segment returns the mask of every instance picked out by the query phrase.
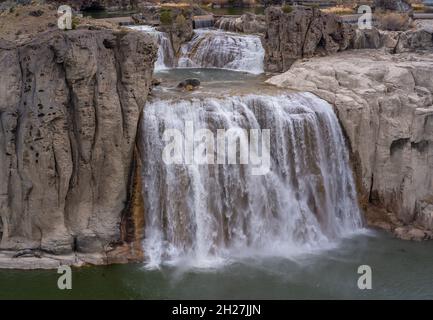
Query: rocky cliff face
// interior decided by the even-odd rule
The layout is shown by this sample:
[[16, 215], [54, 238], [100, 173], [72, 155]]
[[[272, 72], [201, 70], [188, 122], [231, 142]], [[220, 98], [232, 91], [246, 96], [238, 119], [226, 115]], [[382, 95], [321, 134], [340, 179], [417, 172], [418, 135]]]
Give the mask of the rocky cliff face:
[[10, 42], [0, 41], [0, 142], [0, 250], [36, 249], [55, 254], [106, 252], [112, 244], [121, 240], [121, 219], [126, 205], [133, 153], [140, 114], [146, 100], [151, 81], [156, 49], [153, 39], [141, 33], [105, 30], [73, 30], [68, 32], [54, 31], [41, 34], [28, 43], [17, 45]]
[[[284, 74], [272, 78], [269, 82], [276, 85], [302, 91], [311, 91], [334, 105], [349, 142], [362, 203], [365, 210], [372, 206], [379, 210], [379, 221], [372, 221], [388, 229], [392, 229], [403, 238], [416, 238], [420, 239], [430, 237], [433, 227], [433, 53], [404, 53], [396, 55], [385, 54], [378, 51], [361, 50], [352, 52], [348, 51], [329, 57], [296, 62], [290, 70]], [[406, 225], [414, 226], [423, 230], [404, 229]]]
[[286, 72], [297, 59], [317, 55], [332, 54], [347, 49], [351, 43], [354, 31], [350, 25], [342, 22], [340, 18], [334, 15], [324, 14], [318, 9], [301, 7], [292, 11], [286, 11], [280, 7], [271, 7], [265, 10], [267, 28], [264, 39], [264, 43], [266, 51], [265, 64], [268, 71], [275, 72]]
[[264, 16], [260, 15], [256, 15], [251, 13], [246, 13], [241, 16], [236, 18], [228, 17], [222, 17], [218, 19], [215, 23], [215, 27], [224, 30], [231, 32], [251, 33], [256, 34], [264, 34], [266, 31], [266, 24]]

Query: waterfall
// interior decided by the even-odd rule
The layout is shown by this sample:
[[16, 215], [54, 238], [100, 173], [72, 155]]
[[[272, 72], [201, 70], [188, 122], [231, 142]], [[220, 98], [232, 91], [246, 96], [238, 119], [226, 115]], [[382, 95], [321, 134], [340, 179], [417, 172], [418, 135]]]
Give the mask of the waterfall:
[[206, 28], [210, 28], [214, 26], [214, 19], [213, 15], [205, 15], [201, 16], [195, 16], [193, 19], [194, 30], [195, 29]]
[[195, 34], [192, 40], [181, 47], [181, 56], [178, 62], [178, 66], [184, 68], [218, 68], [249, 72], [255, 74], [263, 73], [264, 67], [264, 58], [265, 52], [259, 36], [251, 35], [244, 35], [217, 30], [205, 29], [201, 30], [195, 30]]
[[227, 69], [246, 72], [257, 74], [263, 73], [265, 52], [259, 36], [251, 35], [244, 35], [218, 30], [207, 29], [195, 30], [193, 40], [182, 45], [181, 53], [178, 62], [176, 57], [169, 37], [166, 33], [158, 31], [153, 27], [149, 26], [132, 26], [128, 28], [148, 33], [154, 36], [159, 46], [157, 60], [155, 64], [155, 71], [159, 71], [174, 67], [185, 68], [216, 68]]
[[139, 26], [130, 26], [129, 28], [151, 34], [157, 42], [158, 46], [157, 60], [155, 63], [155, 71], [159, 71], [174, 67], [175, 63], [175, 55], [169, 37], [166, 33], [158, 31], [154, 27], [145, 25]]
[[[314, 250], [332, 247], [344, 236], [349, 235], [363, 227], [357, 202], [356, 193], [342, 131], [330, 104], [309, 93], [276, 95], [252, 95], [218, 98], [197, 98], [186, 100], [156, 100], [145, 106], [142, 127], [141, 150], [145, 156], [143, 162], [143, 191], [146, 227], [143, 245], [148, 268], [157, 267], [162, 264], [185, 264], [202, 267], [212, 267], [241, 256], [267, 255], [289, 257]], [[251, 175], [251, 164], [213, 164], [209, 165], [185, 164], [165, 164], [161, 156], [167, 143], [162, 138], [165, 129], [177, 129], [185, 134], [185, 123], [193, 123], [195, 130], [207, 128], [216, 134], [217, 129], [270, 129], [270, 171], [263, 175]]]

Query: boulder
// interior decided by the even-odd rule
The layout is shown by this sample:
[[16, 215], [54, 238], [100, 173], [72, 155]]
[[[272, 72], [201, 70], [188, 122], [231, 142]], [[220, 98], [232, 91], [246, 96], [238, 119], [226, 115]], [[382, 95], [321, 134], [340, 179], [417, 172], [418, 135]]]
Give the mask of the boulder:
[[177, 88], [181, 89], [185, 89], [189, 91], [194, 89], [200, 86], [200, 80], [195, 78], [191, 78], [193, 79], [186, 79], [179, 83], [177, 87]]

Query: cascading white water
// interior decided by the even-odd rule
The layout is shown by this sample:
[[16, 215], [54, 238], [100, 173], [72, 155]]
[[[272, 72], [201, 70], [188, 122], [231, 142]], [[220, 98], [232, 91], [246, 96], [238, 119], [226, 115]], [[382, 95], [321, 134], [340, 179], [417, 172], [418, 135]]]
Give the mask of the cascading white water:
[[[214, 266], [217, 262], [229, 260], [235, 257], [255, 255], [291, 256], [313, 250], [331, 246], [340, 238], [356, 231], [363, 225], [357, 203], [356, 193], [344, 140], [338, 121], [329, 104], [309, 93], [271, 96], [267, 95], [252, 95], [222, 98], [199, 98], [176, 101], [158, 100], [148, 104], [144, 112], [142, 129], [143, 175], [143, 191], [146, 222], [144, 248], [148, 267], [156, 267], [165, 263], [178, 263], [204, 267]], [[270, 172], [265, 175], [250, 175], [251, 165], [216, 164], [208, 165], [165, 164], [162, 160], [162, 153], [167, 143], [162, 140], [164, 129], [177, 129], [185, 133], [185, 122], [193, 122], [195, 130], [207, 128], [216, 134], [218, 128], [271, 129], [271, 144], [270, 149], [271, 163]]]
[[178, 62], [178, 67], [187, 68], [217, 68], [228, 69], [247, 72], [255, 74], [263, 73], [264, 67], [264, 58], [265, 52], [259, 36], [251, 35], [244, 35], [217, 30], [206, 29], [202, 30], [196, 30], [193, 39], [189, 42], [183, 45], [181, 49], [181, 56]]
[[167, 34], [163, 32], [157, 31], [154, 27], [146, 25], [139, 26], [130, 26], [129, 28], [151, 34], [157, 42], [158, 46], [157, 60], [155, 63], [155, 71], [159, 71], [168, 69], [174, 67], [176, 63], [175, 60], [175, 55], [172, 47], [171, 42]]
[[184, 68], [219, 68], [246, 72], [254, 74], [259, 74], [264, 72], [264, 60], [265, 52], [259, 36], [253, 35], [245, 35], [217, 30], [207, 29], [199, 30], [195, 30], [193, 39], [189, 42], [182, 45], [180, 57], [177, 59], [168, 35], [163, 32], [158, 31], [153, 27], [145, 25], [141, 26], [131, 26], [128, 28], [148, 33], [154, 36], [159, 46], [157, 60], [155, 64], [155, 71], [159, 71], [175, 67]]

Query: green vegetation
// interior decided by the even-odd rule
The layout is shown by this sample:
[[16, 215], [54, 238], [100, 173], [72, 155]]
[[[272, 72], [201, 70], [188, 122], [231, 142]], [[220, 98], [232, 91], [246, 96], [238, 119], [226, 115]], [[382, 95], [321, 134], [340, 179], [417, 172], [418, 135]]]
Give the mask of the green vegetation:
[[78, 26], [80, 23], [80, 19], [78, 17], [74, 16], [73, 18], [72, 16], [72, 29], [75, 30]]
[[290, 5], [284, 5], [282, 8], [283, 12], [286, 13], [291, 13], [293, 11], [293, 7]]
[[184, 15], [183, 14], [179, 14], [176, 18], [175, 23], [177, 24], [175, 25], [179, 25], [182, 26], [186, 24], [186, 19]]
[[160, 14], [160, 21], [162, 25], [168, 25], [172, 24], [173, 20], [172, 22], [171, 10], [166, 8], [162, 8]]

